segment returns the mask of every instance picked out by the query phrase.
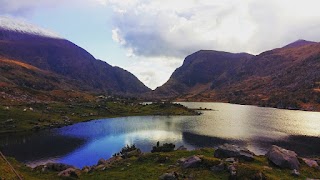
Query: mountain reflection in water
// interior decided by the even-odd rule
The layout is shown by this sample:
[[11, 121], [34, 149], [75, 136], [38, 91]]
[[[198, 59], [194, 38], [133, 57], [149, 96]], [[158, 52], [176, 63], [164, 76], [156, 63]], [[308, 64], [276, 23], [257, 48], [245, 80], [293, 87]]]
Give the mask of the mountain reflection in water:
[[34, 166], [40, 164], [51, 161], [65, 163], [80, 167], [96, 164], [100, 158], [109, 158], [115, 153], [120, 151], [123, 146], [134, 144], [145, 152], [149, 152], [158, 140], [161, 143], [173, 143], [177, 146], [183, 145], [190, 149], [205, 147], [215, 147], [222, 144], [227, 143], [235, 144], [246, 147], [257, 154], [264, 154], [272, 144], [275, 144], [295, 151], [300, 155], [307, 156], [320, 155], [320, 112], [315, 112], [295, 111], [222, 103], [191, 103], [182, 103], [191, 108], [203, 108], [212, 109], [215, 111], [203, 111], [202, 116], [159, 116], [129, 117], [113, 118], [80, 123], [58, 129], [48, 130], [35, 133], [21, 134], [0, 136], [0, 147], [5, 155], [15, 157], [17, 160], [22, 161]]

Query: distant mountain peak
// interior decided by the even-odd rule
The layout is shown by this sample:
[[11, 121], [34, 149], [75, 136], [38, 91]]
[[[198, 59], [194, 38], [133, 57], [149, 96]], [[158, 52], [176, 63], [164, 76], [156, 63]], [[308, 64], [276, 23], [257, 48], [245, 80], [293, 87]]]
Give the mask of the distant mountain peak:
[[284, 48], [294, 48], [303, 46], [313, 44], [317, 43], [316, 42], [304, 40], [305, 39], [300, 39], [298, 40], [293, 42], [283, 47]]
[[32, 35], [45, 37], [59, 39], [63, 39], [62, 37], [55, 33], [51, 31], [37, 26], [20, 19], [13, 18], [4, 16], [0, 16], [0, 29], [10, 31], [17, 32], [19, 33]]

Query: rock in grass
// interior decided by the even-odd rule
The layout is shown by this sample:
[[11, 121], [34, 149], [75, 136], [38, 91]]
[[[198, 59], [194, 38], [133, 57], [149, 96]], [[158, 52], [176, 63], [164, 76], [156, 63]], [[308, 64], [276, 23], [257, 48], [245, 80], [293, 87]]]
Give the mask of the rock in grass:
[[106, 164], [112, 164], [116, 162], [121, 161], [123, 158], [120, 156], [115, 156], [105, 161]]
[[105, 165], [104, 164], [100, 164], [100, 165], [94, 167], [94, 170], [104, 170], [105, 169]]
[[177, 178], [175, 174], [176, 173], [165, 173], [159, 177], [159, 180], [176, 180]]
[[86, 166], [82, 168], [82, 172], [87, 173], [89, 173], [91, 169], [91, 167], [87, 166]]
[[77, 169], [73, 168], [69, 168], [65, 170], [60, 172], [58, 175], [58, 176], [63, 177], [70, 177], [79, 178], [80, 174], [80, 173]]
[[228, 170], [230, 174], [231, 177], [235, 177], [237, 173], [237, 170], [235, 165], [230, 165], [229, 167], [228, 165]]
[[106, 160], [102, 158], [101, 159], [100, 158], [98, 162], [97, 165], [106, 164]]
[[201, 163], [201, 159], [197, 156], [193, 156], [186, 158], [182, 163], [182, 167], [185, 168], [192, 168], [199, 167]]
[[217, 165], [210, 168], [211, 171], [216, 172], [220, 172], [225, 170], [225, 166], [224, 163], [221, 163]]
[[292, 151], [273, 145], [269, 151], [267, 152], [266, 156], [268, 159], [270, 161], [276, 165], [282, 168], [288, 168], [293, 170], [294, 169], [299, 169], [300, 164], [297, 158], [297, 154], [293, 151]]
[[182, 145], [183, 146], [178, 147], [177, 150], [184, 151], [186, 151], [188, 149]]
[[142, 154], [140, 149], [136, 149], [128, 152], [124, 152], [123, 154], [123, 158], [125, 158], [138, 157]]
[[34, 169], [40, 169], [43, 171], [41, 172], [52, 171], [59, 171], [57, 172], [63, 171], [69, 168], [74, 168], [75, 170], [75, 167], [73, 166], [61, 163], [47, 163], [47, 164], [35, 167]]
[[299, 177], [300, 176], [300, 172], [298, 170], [294, 169], [295, 170], [292, 170], [291, 174], [294, 176]]
[[186, 161], [186, 158], [180, 158], [179, 160], [178, 158], [177, 164], [181, 165], [182, 164]]
[[302, 158], [302, 159], [305, 163], [306, 164], [310, 167], [313, 167], [316, 168], [320, 166], [318, 164], [317, 161], [310, 159], [306, 158]]
[[227, 158], [226, 160], [225, 158], [225, 162], [234, 163], [238, 161], [234, 158]]
[[253, 161], [254, 159], [254, 153], [253, 153], [247, 149], [242, 147], [237, 146], [235, 145], [226, 144], [219, 146], [217, 150], [215, 150], [214, 155], [214, 157], [221, 158], [229, 158], [234, 157], [247, 161]]

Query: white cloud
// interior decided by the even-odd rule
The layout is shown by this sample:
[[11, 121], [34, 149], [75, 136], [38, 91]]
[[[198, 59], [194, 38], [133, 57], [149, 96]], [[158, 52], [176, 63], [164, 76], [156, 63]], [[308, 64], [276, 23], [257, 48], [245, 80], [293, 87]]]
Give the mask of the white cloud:
[[126, 42], [122, 37], [120, 34], [120, 33], [119, 29], [113, 29], [112, 32], [112, 38], [113, 40], [121, 45], [125, 45], [126, 43]]
[[60, 2], [64, 2], [61, 0], [46, 0], [42, 1], [34, 0], [22, 0], [24, 1], [18, 0], [0, 0], [0, 5], [1, 3], [0, 10], [1, 14], [12, 15], [23, 15], [27, 14], [31, 12], [35, 9], [37, 8], [50, 7], [54, 6], [60, 3]]
[[131, 63], [123, 68], [128, 70], [134, 74], [143, 82], [149, 87], [152, 89], [154, 89], [159, 86], [165, 83], [169, 78], [172, 72], [178, 67], [182, 65], [182, 62], [180, 58], [158, 57], [154, 58], [148, 57], [138, 57], [134, 56], [136, 57], [131, 58]]
[[11, 17], [0, 16], [0, 27], [7, 30], [20, 32], [42, 36], [61, 39], [63, 38], [59, 36], [59, 35], [51, 31], [26, 22], [22, 19], [11, 18]]
[[128, 64], [125, 68], [132, 72], [147, 85], [153, 88], [162, 84], [167, 80], [176, 67], [180, 66], [185, 56], [201, 49], [209, 49], [233, 52], [247, 52], [256, 54], [266, 50], [282, 46], [298, 39], [304, 39], [316, 41], [320, 41], [320, 12], [318, 8], [320, 4], [319, 0], [240, 0], [116, 0], [72, 0], [68, 1], [58, 0], [0, 0], [0, 14], [21, 15], [31, 13], [38, 8], [50, 8], [60, 6], [71, 8], [76, 8], [76, 6], [89, 7], [105, 6], [107, 10], [112, 10], [112, 30], [112, 39], [127, 51], [125, 55], [128, 59], [124, 60]]
[[[282, 46], [298, 39], [305, 39], [309, 40], [320, 41], [320, 12], [317, 7], [320, 7], [320, 1], [316, 0], [307, 0], [303, 1], [297, 0], [271, 0], [267, 1], [259, 0], [227, 0], [223, 1], [217, 0], [185, 0], [181, 1], [177, 0], [147, 0], [122, 1], [110, 0], [109, 5], [113, 7], [114, 11], [113, 22], [114, 28], [120, 32], [118, 38], [123, 40], [119, 42], [123, 48], [131, 50], [129, 54], [135, 54], [140, 61], [135, 62], [132, 66], [126, 67], [131, 71], [149, 87], [154, 88], [164, 83], [168, 79], [170, 75], [182, 62], [185, 57], [190, 54], [201, 49], [207, 49], [220, 50], [232, 52], [246, 52], [257, 54], [266, 50]], [[164, 62], [173, 61], [176, 65], [170, 66]]]
[[73, 8], [78, 6], [82, 6], [86, 7], [100, 5], [107, 5], [108, 0], [67, 0], [69, 1], [61, 0], [0, 0], [0, 15], [22, 16], [25, 16], [33, 13], [34, 10], [45, 8], [53, 8], [61, 6]]
[[320, 12], [317, 8], [320, 4], [319, 0], [308, 0], [304, 1], [292, 0], [285, 0], [281, 1], [275, 0], [266, 1], [254, 0], [229, 0], [225, 1], [215, 0], [206, 0], [202, 1], [190, 0], [179, 1], [177, 0], [152, 0], [130, 1], [131, 3], [110, 0], [109, 4], [122, 12], [114, 11], [114, 25], [121, 33], [122, 37], [126, 43], [122, 45], [126, 48], [132, 49], [134, 54], [142, 56], [153, 57], [164, 56], [179, 57], [183, 57], [200, 49], [211, 49], [235, 52], [247, 52], [258, 53], [264, 50], [301, 38], [313, 38], [318, 41], [320, 37], [319, 30], [319, 26]]

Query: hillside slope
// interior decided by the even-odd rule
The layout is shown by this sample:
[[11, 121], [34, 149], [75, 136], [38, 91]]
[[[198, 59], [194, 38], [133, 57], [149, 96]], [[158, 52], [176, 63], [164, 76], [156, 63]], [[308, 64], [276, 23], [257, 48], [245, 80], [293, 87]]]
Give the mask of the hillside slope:
[[5, 25], [8, 21], [17, 21], [12, 19], [5, 19], [4, 23], [0, 23], [0, 57], [19, 61], [33, 66], [45, 71], [48, 71], [60, 75], [65, 78], [74, 80], [80, 82], [78, 85], [79, 88], [88, 88], [87, 90], [91, 91], [110, 92], [121, 94], [141, 94], [150, 90], [132, 74], [118, 67], [114, 67], [103, 61], [97, 60], [90, 54], [88, 52], [69, 41], [61, 38], [56, 37], [42, 30], [38, 30], [34, 27], [18, 21], [13, 24], [17, 27], [8, 28], [12, 26]]
[[[154, 94], [163, 98], [173, 98], [180, 101], [218, 101], [245, 104], [250, 104], [292, 109], [320, 110], [320, 43], [299, 40], [284, 47], [264, 52], [256, 56], [245, 55], [237, 56], [233, 59], [229, 57], [222, 59], [217, 58], [216, 51], [201, 51], [187, 57], [182, 66], [175, 71], [167, 83], [155, 90]], [[205, 81], [198, 77], [206, 77]], [[189, 84], [184, 80], [191, 80]], [[190, 62], [195, 65], [190, 67]], [[226, 52], [220, 52], [217, 54], [223, 54]]]
[[224, 52], [206, 50], [202, 50], [197, 52], [186, 57], [183, 64], [180, 68], [176, 69], [170, 78], [167, 83], [160, 87], [155, 90], [156, 94], [165, 97], [174, 97], [183, 94], [193, 93], [197, 94], [201, 92], [209, 89], [213, 86], [219, 86], [221, 83], [226, 82], [230, 83], [237, 80], [238, 77], [234, 76], [241, 71], [241, 64], [251, 59], [253, 55], [242, 53], [236, 54]]

